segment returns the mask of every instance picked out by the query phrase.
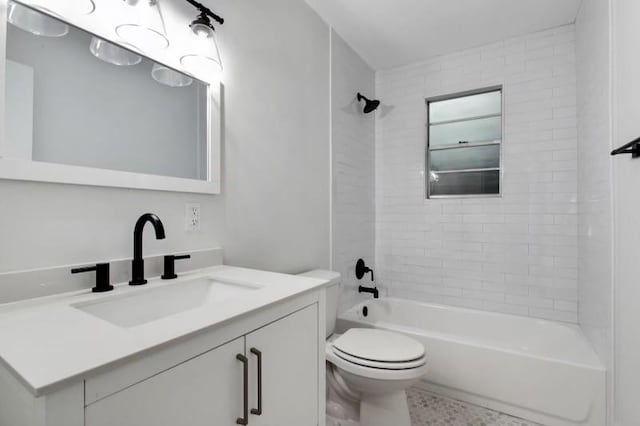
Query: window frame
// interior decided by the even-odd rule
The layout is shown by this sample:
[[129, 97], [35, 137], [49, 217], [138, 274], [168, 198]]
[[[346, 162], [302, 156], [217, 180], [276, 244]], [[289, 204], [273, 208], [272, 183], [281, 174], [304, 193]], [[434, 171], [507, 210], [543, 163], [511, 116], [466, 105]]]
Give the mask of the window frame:
[[[424, 180], [426, 200], [433, 199], [453, 199], [476, 198], [501, 198], [503, 189], [503, 174], [504, 170], [503, 157], [503, 147], [505, 136], [504, 90], [502, 84], [488, 87], [425, 98], [426, 108], [426, 136], [425, 159], [425, 171]], [[461, 145], [455, 145], [440, 147], [432, 149], [430, 146], [430, 128], [432, 124], [430, 120], [430, 103], [455, 99], [493, 92], [500, 92], [501, 98], [501, 109], [500, 114], [491, 114], [479, 116], [474, 116], [462, 119], [435, 122], [436, 125], [447, 124], [491, 118], [496, 117], [501, 117], [501, 138], [499, 142], [493, 141], [479, 141], [471, 142]], [[431, 151], [441, 151], [455, 149], [460, 149], [485, 146], [490, 146], [493, 145], [499, 145], [499, 167], [495, 168], [466, 169], [446, 171], [440, 171], [437, 173], [465, 173], [483, 171], [498, 171], [499, 183], [499, 191], [494, 194], [460, 194], [434, 195], [430, 194]]]

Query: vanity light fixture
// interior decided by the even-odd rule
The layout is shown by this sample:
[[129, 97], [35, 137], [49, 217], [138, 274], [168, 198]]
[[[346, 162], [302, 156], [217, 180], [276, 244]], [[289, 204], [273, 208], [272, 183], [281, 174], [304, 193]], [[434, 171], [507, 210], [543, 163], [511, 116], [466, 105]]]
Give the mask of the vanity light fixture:
[[111, 43], [94, 36], [93, 35], [90, 45], [90, 52], [97, 58], [108, 63], [118, 66], [131, 66], [139, 64], [142, 60], [141, 56], [135, 53]]
[[69, 33], [69, 26], [61, 21], [58, 20], [36, 10], [13, 1], [9, 1], [9, 6], [8, 10], [7, 21], [13, 25], [23, 30], [39, 36], [52, 37], [62, 37]]
[[193, 79], [182, 73], [173, 70], [163, 65], [155, 63], [153, 66], [151, 74], [153, 79], [157, 82], [164, 85], [171, 87], [185, 87], [189, 86], [193, 83]]
[[123, 0], [133, 11], [132, 22], [125, 23], [116, 27], [116, 34], [121, 38], [131, 45], [135, 46], [143, 52], [147, 53], [155, 50], [168, 48], [169, 44], [164, 21], [160, 6], [160, 0]]
[[221, 25], [224, 23], [224, 19], [210, 10], [209, 8], [194, 0], [185, 0], [199, 10], [199, 14], [189, 26], [197, 38], [197, 43], [195, 43], [196, 51], [181, 58], [181, 63], [195, 73], [202, 73], [210, 75], [218, 75], [222, 70], [222, 64], [215, 34], [215, 30], [211, 22], [211, 18]]

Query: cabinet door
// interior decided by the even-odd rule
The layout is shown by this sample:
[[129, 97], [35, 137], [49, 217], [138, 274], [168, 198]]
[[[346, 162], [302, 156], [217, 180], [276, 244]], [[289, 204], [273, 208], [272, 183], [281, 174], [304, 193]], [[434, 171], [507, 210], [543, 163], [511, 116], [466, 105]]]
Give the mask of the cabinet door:
[[[250, 406], [254, 414], [250, 414], [249, 422], [250, 426], [314, 426], [318, 424], [318, 376], [319, 372], [318, 361], [318, 312], [317, 305], [313, 305], [266, 326], [246, 336], [246, 348], [249, 364], [250, 392], [249, 396]], [[262, 359], [262, 413], [259, 415], [254, 413], [258, 408], [258, 354], [250, 350], [257, 349]]]
[[236, 424], [236, 419], [242, 415], [243, 403], [243, 367], [241, 362], [236, 359], [236, 354], [244, 354], [244, 338], [240, 338], [150, 378], [131, 387], [87, 406], [85, 410], [85, 426], [232, 426]]

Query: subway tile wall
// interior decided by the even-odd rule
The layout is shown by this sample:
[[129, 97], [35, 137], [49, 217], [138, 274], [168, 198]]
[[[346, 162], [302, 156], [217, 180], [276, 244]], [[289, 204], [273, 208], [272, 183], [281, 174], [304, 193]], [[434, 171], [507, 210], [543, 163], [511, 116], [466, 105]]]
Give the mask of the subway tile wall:
[[[570, 322], [577, 322], [577, 166], [575, 27], [568, 25], [440, 57], [405, 67], [378, 72], [376, 76], [376, 93], [383, 103], [376, 122], [376, 264], [380, 284], [390, 296]], [[425, 199], [424, 172], [425, 168], [426, 120], [425, 98], [487, 87], [502, 84], [504, 97], [503, 178], [501, 198]]]
[[374, 189], [375, 145], [375, 116], [362, 114], [362, 105], [356, 101], [356, 93], [360, 91], [366, 95], [373, 96], [375, 88], [375, 73], [336, 33], [332, 32], [331, 66], [332, 114], [332, 173], [333, 177], [332, 200], [332, 269], [341, 273], [343, 289], [339, 307], [340, 311], [346, 310], [364, 297], [357, 293], [358, 281], [355, 276], [355, 266], [357, 259], [362, 258], [372, 267], [375, 261], [374, 253], [375, 243], [375, 193]]
[[[607, 0], [584, 0], [576, 21], [577, 87], [578, 136], [580, 148], [578, 155], [578, 233], [579, 255], [578, 269], [579, 285], [579, 322], [583, 330], [609, 371], [613, 369], [613, 287], [612, 272], [613, 268], [612, 205], [612, 161], [620, 161], [620, 157], [613, 158], [608, 154], [612, 148], [612, 122], [611, 118], [612, 102], [611, 71], [611, 2]], [[608, 375], [608, 390], [612, 389], [612, 375]], [[608, 398], [613, 397], [610, 391]]]

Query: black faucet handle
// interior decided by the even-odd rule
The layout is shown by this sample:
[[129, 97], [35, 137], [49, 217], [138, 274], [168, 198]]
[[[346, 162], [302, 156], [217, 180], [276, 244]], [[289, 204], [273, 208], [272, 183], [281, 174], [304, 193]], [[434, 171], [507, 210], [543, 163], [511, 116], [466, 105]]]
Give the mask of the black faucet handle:
[[181, 260], [190, 259], [192, 255], [168, 255], [164, 257], [164, 274], [160, 277], [164, 280], [168, 280], [177, 278], [179, 276], [175, 272], [175, 260]]
[[358, 259], [355, 270], [356, 276], [358, 280], [362, 279], [366, 273], [371, 273], [371, 280], [373, 283], [374, 279], [374, 272], [372, 268], [367, 267], [363, 259]]
[[114, 287], [110, 283], [110, 267], [109, 263], [99, 263], [94, 266], [75, 268], [71, 270], [72, 274], [91, 272], [96, 271], [96, 285], [92, 288], [92, 292], [97, 293], [112, 291]]

